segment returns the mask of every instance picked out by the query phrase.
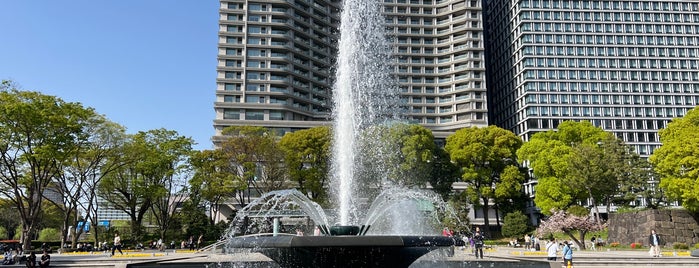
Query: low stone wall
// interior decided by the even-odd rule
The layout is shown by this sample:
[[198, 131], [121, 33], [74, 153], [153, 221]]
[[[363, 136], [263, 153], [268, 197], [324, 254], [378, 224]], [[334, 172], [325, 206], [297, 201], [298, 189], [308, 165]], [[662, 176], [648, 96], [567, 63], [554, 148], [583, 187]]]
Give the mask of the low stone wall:
[[655, 229], [664, 241], [666, 246], [670, 246], [675, 242], [687, 243], [690, 247], [699, 242], [699, 225], [696, 219], [689, 213], [685, 210], [677, 209], [670, 209], [666, 210], [647, 210], [634, 212], [612, 213], [609, 215], [608, 236], [608, 242], [618, 242], [625, 245], [633, 243], [640, 243], [647, 247], [648, 243], [648, 238], [652, 229]]

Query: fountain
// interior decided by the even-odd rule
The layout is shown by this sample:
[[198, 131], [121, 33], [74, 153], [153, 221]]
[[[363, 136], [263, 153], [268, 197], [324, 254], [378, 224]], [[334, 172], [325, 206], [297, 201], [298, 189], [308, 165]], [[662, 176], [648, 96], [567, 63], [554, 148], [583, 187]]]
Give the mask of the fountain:
[[[234, 221], [247, 227], [232, 230], [228, 235], [228, 248], [248, 248], [266, 255], [284, 267], [407, 267], [421, 256], [433, 250], [453, 246], [457, 241], [451, 237], [437, 236], [439, 227], [435, 227], [436, 211], [447, 211], [445, 203], [434, 193], [392, 186], [386, 171], [394, 168], [388, 163], [382, 163], [383, 157], [367, 159], [364, 149], [369, 148], [380, 150], [370, 133], [380, 126], [385, 126], [399, 120], [399, 89], [392, 75], [390, 44], [385, 33], [381, 11], [381, 2], [376, 0], [344, 0], [341, 18], [337, 78], [333, 93], [334, 101], [334, 125], [332, 177], [335, 201], [340, 206], [329, 215], [318, 205], [296, 190], [286, 190], [267, 193], [241, 210]], [[304, 214], [323, 235], [309, 236], [285, 235], [279, 232], [279, 217]], [[357, 186], [368, 181], [386, 190], [376, 196], [369, 209], [364, 209], [370, 196], [357, 189], [367, 189], [368, 185]], [[259, 235], [245, 236], [249, 225], [254, 225], [255, 231], [265, 233], [272, 226], [271, 235]], [[252, 223], [253, 219], [267, 219], [260, 224]], [[371, 163], [371, 169], [363, 163]]]

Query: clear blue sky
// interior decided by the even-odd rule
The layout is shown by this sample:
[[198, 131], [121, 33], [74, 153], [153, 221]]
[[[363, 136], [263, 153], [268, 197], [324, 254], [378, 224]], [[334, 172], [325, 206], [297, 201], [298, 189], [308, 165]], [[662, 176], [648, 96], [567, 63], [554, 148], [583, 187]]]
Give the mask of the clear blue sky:
[[127, 128], [129, 133], [161, 128], [173, 130], [196, 141], [195, 149], [210, 149], [213, 133], [216, 69], [218, 18], [219, 1], [213, 0], [173, 1], [155, 0], [118, 0], [112, 1], [90, 0], [46, 1], [0, 0], [0, 79], [10, 79], [20, 84], [22, 88], [60, 97], [65, 101], [79, 102]]

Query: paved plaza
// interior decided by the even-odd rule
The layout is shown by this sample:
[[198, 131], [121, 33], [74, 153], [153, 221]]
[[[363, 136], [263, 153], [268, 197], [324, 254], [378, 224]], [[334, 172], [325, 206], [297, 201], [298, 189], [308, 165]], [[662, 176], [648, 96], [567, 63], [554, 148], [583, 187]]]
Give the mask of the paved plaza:
[[[219, 252], [166, 251], [164, 252], [147, 250], [139, 252], [129, 252], [124, 255], [111, 256], [103, 253], [92, 253], [52, 254], [52, 267], [89, 267], [94, 268], [161, 267], [204, 267], [212, 263], [221, 264], [220, 267], [279, 267], [271, 263], [269, 259], [261, 254], [249, 253], [223, 254]], [[574, 268], [605, 267], [632, 267], [636, 268], [657, 267], [699, 267], [699, 258], [689, 256], [689, 251], [674, 251], [666, 250], [663, 257], [655, 258], [648, 256], [648, 251], [636, 250], [608, 250], [604, 249], [599, 251], [574, 251]], [[485, 251], [485, 259], [479, 260], [468, 250], [456, 249], [453, 257], [439, 257], [439, 267], [542, 267], [541, 264], [548, 264], [547, 266], [553, 268], [561, 267], [560, 257], [558, 262], [547, 262], [545, 253], [526, 251], [520, 248], [496, 247]], [[428, 255], [419, 260], [427, 260], [428, 265], [423, 264], [417, 267], [429, 267], [430, 256]], [[515, 265], [517, 263], [535, 263], [539, 266]], [[22, 265], [7, 265], [6, 267], [25, 267]]]

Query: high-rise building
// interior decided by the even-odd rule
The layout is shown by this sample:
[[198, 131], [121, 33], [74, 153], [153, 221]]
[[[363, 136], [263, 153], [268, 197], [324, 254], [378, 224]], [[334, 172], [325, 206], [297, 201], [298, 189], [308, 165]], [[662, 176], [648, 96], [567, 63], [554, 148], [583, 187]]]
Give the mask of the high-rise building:
[[[220, 9], [217, 81], [214, 128], [218, 137], [224, 127], [239, 125], [263, 126], [281, 133], [327, 124], [331, 116], [331, 95], [334, 82], [341, 0], [222, 0]], [[401, 86], [406, 118], [432, 129], [437, 137], [443, 138], [457, 129], [470, 126], [485, 126], [487, 122], [485, 70], [483, 47], [482, 9], [479, 1], [447, 0], [382, 0], [387, 32], [394, 44], [395, 75]]]
[[340, 1], [271, 1], [223, 0], [220, 7], [216, 101], [214, 105], [216, 116], [214, 123], [216, 135], [220, 135], [222, 129], [228, 126], [241, 125], [263, 126], [279, 132], [284, 132], [307, 128], [324, 124], [330, 117], [331, 91], [333, 81], [337, 42], [336, 30], [339, 24]]
[[[699, 1], [657, 0], [624, 1], [620, 0], [517, 0], [513, 1], [485, 0], [484, 5], [487, 66], [488, 70], [490, 123], [512, 131], [527, 141], [535, 133], [554, 129], [564, 120], [584, 120], [613, 133], [635, 149], [643, 157], [649, 156], [660, 144], [658, 133], [673, 118], [682, 116], [699, 102]], [[533, 197], [536, 180], [525, 183], [525, 192]], [[536, 214], [534, 204], [530, 202], [528, 213]]]
[[510, 130], [527, 140], [535, 133], [556, 128], [563, 120], [589, 120], [595, 125], [612, 132], [629, 144], [642, 156], [647, 157], [660, 145], [658, 131], [673, 118], [682, 116], [699, 102], [699, 1], [659, 0], [624, 1], [620, 0], [519, 0], [513, 1], [487, 0], [484, 7], [486, 26], [486, 48], [489, 88], [489, 110], [491, 123]]

